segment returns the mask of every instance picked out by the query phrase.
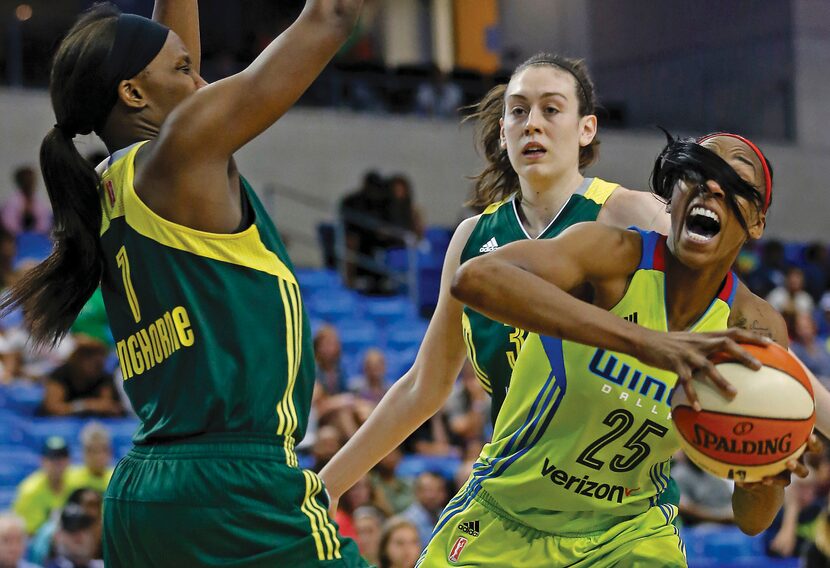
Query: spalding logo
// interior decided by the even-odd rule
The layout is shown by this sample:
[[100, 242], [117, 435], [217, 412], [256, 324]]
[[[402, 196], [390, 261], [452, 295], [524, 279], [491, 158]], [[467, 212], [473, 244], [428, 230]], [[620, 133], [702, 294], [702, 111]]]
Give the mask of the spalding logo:
[[765, 455], [786, 454], [790, 453], [792, 444], [792, 434], [788, 433], [780, 437], [762, 440], [741, 440], [720, 435], [707, 429], [697, 423], [694, 427], [695, 444], [702, 449], [710, 449], [731, 454], [754, 455]]

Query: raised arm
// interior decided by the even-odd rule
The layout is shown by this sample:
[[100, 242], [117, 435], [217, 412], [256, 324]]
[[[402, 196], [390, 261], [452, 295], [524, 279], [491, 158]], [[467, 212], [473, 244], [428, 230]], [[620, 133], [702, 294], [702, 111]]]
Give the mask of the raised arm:
[[453, 236], [444, 261], [438, 303], [413, 366], [395, 383], [359, 430], [320, 472], [334, 503], [349, 488], [378, 462], [398, 446], [424, 422], [441, 408], [451, 393], [452, 387], [461, 369], [466, 353], [461, 322], [463, 306], [450, 295], [449, 288], [458, 266], [461, 253], [477, 221], [477, 217], [463, 221]]
[[291, 107], [319, 74], [348, 36], [358, 16], [361, 0], [309, 0], [299, 18], [267, 47], [253, 63], [241, 72], [200, 89], [179, 106], [163, 124], [152, 158], [155, 166], [172, 171], [182, 171], [195, 166], [204, 172], [205, 166], [225, 165], [232, 154], [275, 122]]
[[166, 26], [172, 30], [181, 38], [187, 49], [191, 59], [191, 66], [195, 73], [200, 74], [201, 47], [199, 21], [198, 0], [155, 0], [152, 19]]

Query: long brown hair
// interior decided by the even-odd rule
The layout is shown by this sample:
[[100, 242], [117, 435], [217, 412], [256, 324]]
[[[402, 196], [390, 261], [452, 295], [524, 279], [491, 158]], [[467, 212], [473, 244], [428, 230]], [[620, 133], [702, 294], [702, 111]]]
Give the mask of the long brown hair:
[[17, 306], [21, 307], [30, 324], [32, 338], [36, 344], [54, 343], [68, 331], [81, 309], [99, 285], [103, 272], [104, 262], [99, 240], [102, 216], [98, 190], [99, 180], [94, 168], [78, 151], [73, 141], [74, 136], [100, 130], [107, 117], [117, 84], [104, 80], [102, 70], [115, 37], [116, 21], [120, 12], [110, 4], [98, 4], [82, 15], [58, 47], [51, 70], [50, 95], [58, 124], [46, 134], [40, 149], [40, 159], [43, 178], [54, 213], [53, 250], [51, 254], [16, 283], [0, 302], [0, 311], [7, 311]]
[[[472, 111], [463, 121], [476, 120], [475, 137], [476, 146], [487, 162], [483, 171], [473, 178], [475, 182], [474, 193], [468, 204], [473, 207], [484, 207], [505, 199], [520, 189], [518, 176], [510, 163], [507, 151], [500, 146], [500, 119], [504, 116], [506, 84], [499, 84], [492, 88], [477, 104], [470, 107]], [[582, 60], [576, 60], [549, 53], [538, 53], [519, 65], [511, 75], [511, 79], [529, 67], [545, 65], [564, 70], [574, 76], [579, 104], [579, 113], [581, 117], [594, 114], [597, 104], [593, 83], [588, 73], [587, 67]], [[600, 138], [596, 135], [591, 143], [579, 149], [579, 169], [583, 170], [596, 161], [599, 153]]]

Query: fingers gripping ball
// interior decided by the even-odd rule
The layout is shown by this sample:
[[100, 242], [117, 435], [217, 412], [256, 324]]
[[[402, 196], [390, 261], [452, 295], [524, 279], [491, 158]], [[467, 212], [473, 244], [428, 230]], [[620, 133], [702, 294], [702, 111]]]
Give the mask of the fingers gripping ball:
[[779, 345], [758, 346], [743, 344], [742, 347], [762, 363], [763, 367], [756, 372], [742, 364], [729, 354], [718, 354], [712, 358], [718, 370], [738, 391], [732, 402], [720, 395], [710, 382], [695, 384], [702, 410], [695, 413], [682, 389], [675, 390], [672, 401], [672, 414], [679, 436], [680, 445], [690, 459], [703, 469], [717, 476], [744, 482], [760, 481], [767, 476], [774, 476], [786, 469], [786, 462], [803, 454], [815, 421], [815, 403], [809, 378], [799, 362]]

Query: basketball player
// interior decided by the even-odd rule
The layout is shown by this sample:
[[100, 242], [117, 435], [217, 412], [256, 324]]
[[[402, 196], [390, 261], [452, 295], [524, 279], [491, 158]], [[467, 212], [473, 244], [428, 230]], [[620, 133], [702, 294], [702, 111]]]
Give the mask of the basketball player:
[[[521, 557], [523, 566], [686, 566], [684, 548], [673, 523], [677, 507], [657, 503], [657, 497], [668, 481], [670, 456], [679, 448], [670, 414], [670, 392], [679, 385], [698, 405], [691, 378], [713, 381], [728, 397], [735, 392], [704, 355], [725, 350], [756, 369], [760, 363], [737, 346], [736, 341], [758, 341], [758, 337], [739, 329], [712, 335], [749, 319], [758, 321], [786, 348], [786, 328], [781, 315], [741, 284], [730, 269], [746, 240], [762, 236], [772, 191], [772, 171], [764, 155], [748, 139], [721, 133], [696, 142], [671, 140], [657, 161], [652, 176], [653, 191], [667, 201], [671, 217], [669, 236], [638, 230], [625, 230], [592, 223], [578, 224], [554, 240], [524, 241], [470, 261], [460, 268], [452, 287], [453, 296], [491, 317], [531, 331], [515, 366], [510, 391], [497, 421], [492, 442], [485, 447], [462, 491], [447, 506], [421, 559], [420, 566], [441, 566], [448, 561], [467, 566], [505, 566]], [[784, 498], [781, 484], [737, 484], [731, 501], [737, 525], [748, 534], [757, 534], [770, 525]], [[592, 288], [592, 303], [579, 300], [568, 293], [586, 284]], [[467, 528], [475, 521], [475, 536]]]
[[[553, 238], [574, 223], [595, 220], [623, 228], [634, 225], [666, 233], [669, 224], [664, 205], [649, 193], [629, 190], [598, 178], [585, 178], [581, 172], [598, 158], [596, 99], [593, 84], [583, 62], [541, 52], [517, 67], [508, 84], [495, 86], [476, 107], [477, 141], [488, 163], [477, 178], [474, 204], [485, 208], [484, 212], [461, 223], [451, 241], [444, 263], [438, 304], [413, 367], [396, 382], [360, 430], [320, 473], [334, 501], [446, 402], [467, 354], [484, 389], [492, 395], [492, 416], [494, 423], [507, 393], [512, 368], [526, 335], [524, 330], [491, 319], [451, 298], [448, 287], [459, 264], [517, 240]], [[676, 504], [678, 496], [672, 480], [663, 498]]]
[[[349, 35], [359, 11], [361, 0], [308, 0], [300, 17], [245, 70], [207, 87], [198, 72], [197, 0], [157, 2], [156, 13], [167, 15], [183, 36], [152, 20], [120, 13], [111, 5], [96, 5], [82, 15], [59, 45], [52, 68], [50, 92], [57, 123], [41, 144], [41, 166], [55, 215], [55, 248], [50, 257], [13, 288], [5, 307], [21, 305], [31, 320], [34, 340], [50, 343], [63, 335], [100, 281], [128, 395], [141, 420], [134, 449], [118, 464], [106, 494], [104, 510], [104, 558], [108, 567], [280, 566], [365, 566], [353, 541], [341, 539], [326, 512], [327, 504], [319, 477], [298, 467], [293, 447], [306, 428], [314, 377], [309, 325], [289, 259], [275, 227], [233, 160], [233, 153], [279, 119], [309, 85]], [[72, 138], [95, 131], [112, 153], [101, 180], [78, 152]]]

